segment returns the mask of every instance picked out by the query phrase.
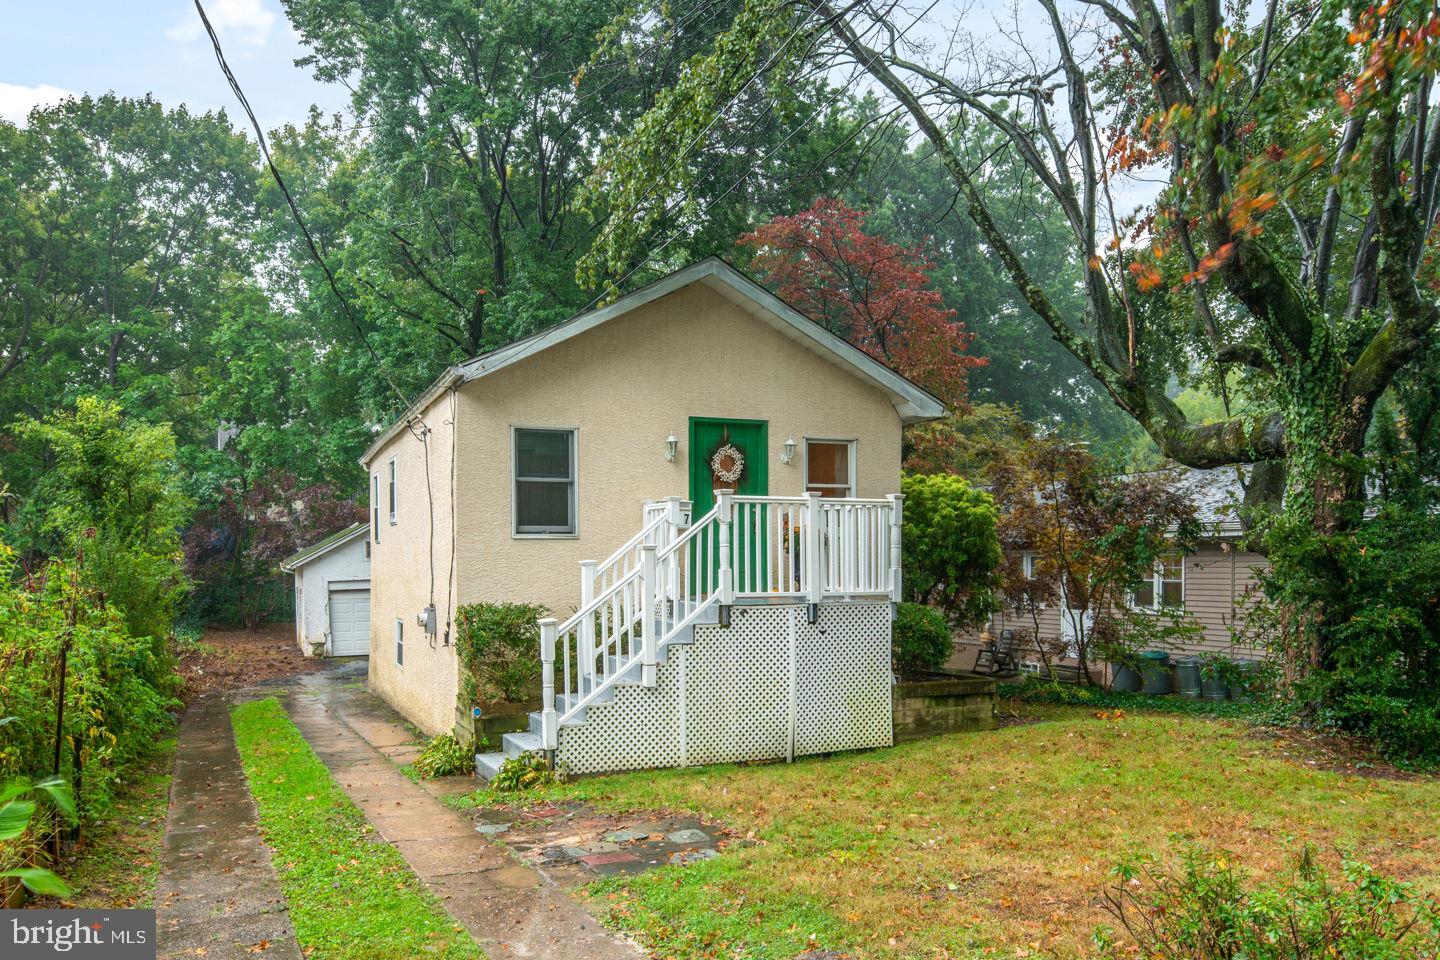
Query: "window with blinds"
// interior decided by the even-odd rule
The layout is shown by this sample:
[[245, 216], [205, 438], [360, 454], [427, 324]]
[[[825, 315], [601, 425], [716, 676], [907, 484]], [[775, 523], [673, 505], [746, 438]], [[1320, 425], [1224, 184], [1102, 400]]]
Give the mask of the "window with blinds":
[[519, 535], [573, 535], [577, 532], [576, 453], [575, 430], [517, 428], [514, 432], [514, 509], [515, 533]]

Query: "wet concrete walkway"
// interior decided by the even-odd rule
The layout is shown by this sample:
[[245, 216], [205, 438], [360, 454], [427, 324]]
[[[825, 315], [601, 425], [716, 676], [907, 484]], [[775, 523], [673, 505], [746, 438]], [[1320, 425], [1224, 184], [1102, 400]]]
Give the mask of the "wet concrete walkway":
[[206, 956], [210, 960], [254, 960], [257, 956], [279, 960], [300, 960], [301, 956], [267, 847], [259, 839], [255, 810], [235, 745], [226, 700], [217, 694], [196, 700], [181, 722], [166, 830], [163, 863], [155, 894], [159, 958]]
[[285, 703], [290, 716], [340, 786], [386, 840], [396, 847], [419, 878], [438, 896], [448, 912], [480, 942], [492, 958], [521, 957], [548, 960], [636, 960], [643, 955], [637, 947], [607, 932], [588, 912], [543, 874], [516, 861], [501, 847], [477, 833], [470, 819], [444, 805], [431, 790], [409, 780], [395, 765], [414, 753], [413, 733], [376, 713], [373, 697], [333, 673], [306, 677]]

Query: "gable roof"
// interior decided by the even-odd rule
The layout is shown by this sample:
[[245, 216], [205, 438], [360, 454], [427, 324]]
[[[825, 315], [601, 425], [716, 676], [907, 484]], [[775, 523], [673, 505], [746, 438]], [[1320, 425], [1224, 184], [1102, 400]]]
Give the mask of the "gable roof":
[[558, 325], [451, 367], [407, 409], [403, 415], [377, 438], [359, 461], [363, 464], [445, 390], [458, 384], [480, 379], [690, 285], [701, 282], [737, 306], [828, 361], [886, 393], [904, 425], [938, 419], [946, 414], [943, 403], [924, 389], [799, 312], [722, 258], [712, 256], [680, 269], [617, 299], [606, 307], [585, 311]]
[[288, 573], [351, 541], [367, 530], [368, 523], [363, 521], [335, 533], [312, 545], [301, 549], [281, 562], [280, 566], [281, 570]]

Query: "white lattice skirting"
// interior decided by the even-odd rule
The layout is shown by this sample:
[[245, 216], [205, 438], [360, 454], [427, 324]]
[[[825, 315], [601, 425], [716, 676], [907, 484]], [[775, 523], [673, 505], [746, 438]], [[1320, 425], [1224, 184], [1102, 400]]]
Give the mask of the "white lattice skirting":
[[584, 722], [560, 728], [556, 761], [577, 774], [780, 758], [891, 745], [891, 612], [888, 603], [822, 603], [815, 625], [808, 624], [805, 606], [734, 606], [731, 626], [697, 625], [692, 643], [671, 645], [668, 661], [659, 665], [656, 686], [618, 685], [614, 701], [589, 705]]

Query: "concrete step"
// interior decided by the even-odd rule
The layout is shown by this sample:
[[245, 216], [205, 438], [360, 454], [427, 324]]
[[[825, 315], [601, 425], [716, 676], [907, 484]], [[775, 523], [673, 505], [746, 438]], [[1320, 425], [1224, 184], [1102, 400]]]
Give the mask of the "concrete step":
[[526, 752], [539, 751], [543, 749], [543, 742], [541, 736], [536, 733], [525, 732], [523, 733], [508, 733], [503, 736], [502, 741], [503, 752], [508, 756], [518, 756]]
[[488, 781], [494, 778], [499, 772], [501, 765], [506, 758], [505, 754], [500, 752], [490, 752], [492, 753], [477, 754], [475, 758], [476, 775], [483, 780]]

